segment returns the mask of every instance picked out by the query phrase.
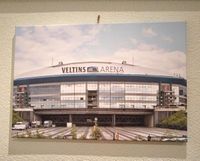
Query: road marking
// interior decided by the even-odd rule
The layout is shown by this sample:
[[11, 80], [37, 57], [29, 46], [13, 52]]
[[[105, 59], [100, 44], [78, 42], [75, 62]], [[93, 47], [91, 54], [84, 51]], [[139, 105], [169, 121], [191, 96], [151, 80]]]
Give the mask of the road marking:
[[[187, 131], [176, 130], [172, 129], [150, 128], [140, 127], [139, 127], [98, 127], [100, 130], [102, 134], [102, 140], [113, 140], [113, 134], [114, 136], [116, 131], [119, 135], [119, 140], [129, 140], [129, 141], [137, 139], [144, 139], [146, 140], [149, 134], [153, 137], [157, 137], [166, 136], [167, 133], [172, 134], [176, 136], [181, 136], [187, 134]], [[38, 132], [40, 134], [44, 135], [45, 137], [49, 137], [53, 139], [58, 138], [63, 138], [63, 136], [72, 134], [71, 133], [71, 128], [63, 127], [58, 127], [52, 128], [36, 128], [25, 130], [20, 131], [18, 130], [12, 130], [12, 137], [16, 137], [18, 132], [18, 136], [28, 134], [30, 131], [32, 135], [34, 135]], [[76, 127], [76, 131], [77, 139], [92, 139], [91, 133], [92, 134], [93, 127]]]

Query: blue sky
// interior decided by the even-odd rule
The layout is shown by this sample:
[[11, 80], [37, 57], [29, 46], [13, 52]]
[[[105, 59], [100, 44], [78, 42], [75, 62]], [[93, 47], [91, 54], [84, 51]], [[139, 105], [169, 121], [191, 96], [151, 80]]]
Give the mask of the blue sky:
[[32, 26], [16, 27], [15, 59], [15, 75], [25, 72], [51, 65], [53, 57], [53, 63], [55, 64], [60, 61], [67, 63], [77, 61], [94, 61], [92, 60], [104, 61], [121, 62], [125, 59], [128, 63], [132, 63], [133, 58], [135, 63], [133, 64], [153, 68], [158, 68], [162, 70], [168, 70], [172, 73], [179, 73], [181, 76], [186, 77], [185, 71], [186, 61], [186, 27], [185, 22], [165, 22], [163, 23], [137, 23], [115, 24], [66, 25], [50, 26]]

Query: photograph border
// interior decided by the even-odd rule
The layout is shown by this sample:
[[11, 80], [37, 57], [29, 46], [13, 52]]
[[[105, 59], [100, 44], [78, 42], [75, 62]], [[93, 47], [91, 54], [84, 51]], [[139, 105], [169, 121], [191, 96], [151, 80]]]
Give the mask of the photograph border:
[[[46, 54], [44, 54], [45, 59], [38, 60], [38, 56], [35, 56], [39, 54], [34, 52], [32, 55], [31, 52], [31, 46], [27, 48], [27, 41], [24, 42], [23, 40], [22, 43], [20, 38], [26, 38], [28, 41], [32, 41], [28, 45], [33, 45], [31, 43], [37, 42], [40, 45], [40, 41], [38, 40], [38, 35], [42, 40], [52, 35], [52, 32], [60, 33], [59, 30], [60, 30], [68, 35], [71, 29], [74, 34], [75, 31], [80, 31], [82, 34], [79, 35], [81, 39], [86, 33], [89, 37], [90, 33], [87, 32], [91, 30], [95, 30], [97, 33], [93, 35], [92, 33], [91, 38], [93, 42], [94, 40], [97, 40], [97, 45], [95, 44], [94, 47], [100, 48], [105, 45], [102, 38], [99, 38], [100, 35], [107, 38], [109, 34], [113, 35], [114, 32], [116, 36], [119, 33], [120, 35], [124, 36], [123, 39], [126, 39], [123, 41], [123, 45], [125, 41], [127, 43], [130, 42], [131, 38], [137, 38], [133, 44], [132, 41], [129, 45], [128, 49], [126, 46], [127, 50], [134, 50], [134, 45], [140, 54], [140, 50], [145, 52], [146, 51], [145, 45], [152, 47], [150, 50], [153, 50], [154, 48], [153, 44], [155, 44], [156, 46], [155, 52], [152, 51], [152, 54], [155, 54], [162, 57], [164, 61], [166, 61], [166, 63], [163, 62], [166, 65], [162, 66], [159, 61], [157, 61], [157, 65], [154, 65], [154, 61], [153, 64], [151, 62], [159, 59], [152, 55], [150, 51], [146, 54], [150, 56], [149, 59], [151, 66], [149, 64], [147, 69], [147, 61], [146, 64], [139, 61], [143, 61], [136, 57], [140, 55], [135, 52], [129, 54], [129, 58], [132, 57], [133, 54], [136, 54], [133, 56], [138, 59], [136, 59], [136, 64], [133, 64], [134, 62], [130, 62], [127, 57], [124, 59], [122, 53], [120, 59], [117, 59], [117, 56], [114, 55], [117, 51], [120, 51], [118, 47], [115, 48], [116, 51], [114, 52], [112, 50], [110, 54], [113, 54], [113, 57], [111, 57], [109, 55], [99, 56], [98, 52], [95, 52], [96, 50], [91, 53], [88, 59], [92, 58], [94, 61], [90, 61], [80, 55], [83, 60], [74, 60], [75, 62], [71, 62], [68, 59], [76, 59], [75, 54], [73, 54], [73, 51], [66, 53], [66, 51], [63, 52], [59, 52], [60, 50], [58, 50], [58, 55], [54, 54], [54, 58], [59, 57], [61, 54], [63, 57], [62, 64], [56, 65], [51, 64], [48, 72], [46, 71], [46, 74], [58, 75], [58, 77], [61, 75], [58, 75], [61, 67], [67, 67], [68, 65], [71, 66], [72, 63], [75, 67], [80, 66], [86, 68], [89, 66], [97, 66], [99, 68], [99, 73], [109, 74], [109, 78], [111, 75], [110, 71], [105, 71], [104, 66], [110, 66], [110, 62], [112, 62], [111, 66], [122, 69], [122, 72], [117, 69], [113, 71], [111, 68], [112, 75], [115, 74], [116, 76], [121, 73], [120, 76], [123, 76], [124, 73], [126, 77], [128, 74], [134, 74], [132, 70], [141, 73], [140, 75], [143, 75], [143, 71], [146, 79], [146, 70], [148, 70], [148, 77], [153, 78], [155, 74], [155, 78], [158, 77], [158, 80], [152, 80], [147, 82], [145, 80], [140, 81], [130, 82], [130, 80], [110, 80], [111, 79], [105, 80], [107, 82], [116, 83], [134, 83], [136, 86], [138, 83], [143, 85], [146, 84], [148, 87], [151, 88], [151, 94], [154, 94], [154, 102], [149, 105], [145, 102], [142, 102], [142, 108], [141, 105], [138, 105], [139, 107], [134, 107], [137, 111], [140, 110], [142, 113], [144, 109], [144, 115], [146, 116], [144, 108], [151, 111], [151, 116], [149, 115], [148, 116], [153, 117], [149, 120], [149, 117], [147, 119], [142, 116], [146, 121], [144, 123], [145, 129], [137, 129], [144, 134], [138, 135], [139, 138], [135, 138], [135, 135], [137, 135], [137, 132], [134, 134], [129, 136], [131, 140], [127, 140], [127, 138], [124, 139], [118, 136], [125, 134], [120, 130], [123, 129], [123, 126], [127, 126], [125, 123], [122, 125], [122, 123], [120, 124], [121, 126], [115, 126], [115, 123], [109, 121], [107, 122], [107, 125], [110, 126], [112, 124], [113, 128], [116, 128], [114, 130], [110, 129], [109, 127], [107, 128], [109, 132], [111, 130], [113, 134], [116, 135], [108, 137], [105, 135], [105, 138], [100, 136], [100, 138], [96, 138], [100, 142], [115, 143], [112, 141], [115, 140], [117, 143], [128, 143], [128, 142], [136, 144], [137, 141], [143, 141], [145, 147], [145, 144], [152, 144], [152, 147], [155, 144], [157, 145], [157, 143], [152, 143], [158, 141], [158, 138], [161, 142], [165, 140], [165, 142], [170, 142], [171, 139], [166, 136], [167, 135], [173, 133], [174, 137], [183, 137], [181, 139], [185, 139], [181, 141], [177, 138], [177, 142], [186, 142], [185, 128], [184, 131], [174, 131], [180, 129], [177, 127], [177, 129], [155, 129], [155, 127], [158, 127], [159, 114], [153, 113], [154, 106], [158, 106], [158, 108], [164, 108], [167, 106], [166, 113], [168, 113], [169, 109], [175, 112], [176, 110], [184, 110], [185, 112], [186, 104], [182, 101], [177, 100], [173, 103], [173, 107], [176, 107], [174, 110], [171, 108], [171, 104], [166, 105], [158, 104], [157, 92], [163, 89], [159, 89], [159, 86], [162, 86], [160, 88], [164, 88], [169, 86], [166, 86], [166, 83], [172, 86], [172, 89], [175, 87], [179, 88], [180, 91], [181, 89], [185, 91], [186, 81], [187, 81], [185, 77], [186, 69], [185, 58], [186, 58], [185, 48], [186, 48], [186, 24], [185, 21], [177, 21], [177, 22], [151, 22], [151, 23], [140, 22], [142, 23], [80, 24], [80, 25], [45, 25], [46, 26], [32, 25], [32, 26], [17, 26], [15, 31], [15, 41], [14, 44], [15, 44], [14, 54], [15, 69], [14, 69], [15, 75], [20, 72], [18, 70], [26, 70], [32, 71], [33, 69], [24, 68], [24, 67], [20, 68], [20, 65], [25, 65], [28, 66], [26, 61], [22, 62], [21, 59], [18, 58], [24, 56], [24, 60], [31, 61], [31, 60], [35, 62], [38, 61], [38, 63], [45, 60], [48, 60], [51, 58], [53, 63], [53, 56], [51, 57], [48, 54], [52, 54], [45, 50]], [[84, 97], [84, 105], [81, 104], [81, 106], [74, 105], [69, 107], [66, 104], [64, 109], [57, 107], [57, 103], [55, 103], [56, 109], [59, 108], [61, 110], [68, 110], [70, 108], [72, 112], [70, 115], [73, 117], [74, 114], [77, 114], [77, 111], [72, 108], [82, 108], [80, 110], [90, 112], [89, 108], [87, 111], [87, 84], [94, 81], [97, 81], [100, 86], [100, 83], [103, 83], [99, 80], [81, 81], [77, 79], [71, 82], [70, 80], [70, 84], [75, 82], [76, 83], [81, 83], [82, 85], [84, 84], [84, 89], [82, 89], [81, 92], [79, 90], [78, 95], [82, 93], [81, 97]], [[26, 79], [28, 79], [27, 83], [30, 84], [30, 87], [27, 86], [27, 91], [30, 92], [30, 97], [31, 97], [31, 84], [34, 84], [34, 88], [37, 83], [29, 82], [29, 78], [27, 78], [27, 73], [29, 75], [28, 77], [38, 77], [34, 75], [41, 73], [41, 69], [37, 70], [40, 73], [33, 72], [33, 76], [30, 75], [31, 72], [26, 73], [19, 76], [14, 80], [14, 90], [15, 97], [20, 98], [17, 95], [20, 94], [22, 91], [17, 91], [26, 86]], [[120, 112], [126, 112], [125, 117], [126, 115], [136, 115], [129, 104], [133, 104], [124, 98], [124, 108], [127, 108], [131, 112], [132, 111], [132, 114], [128, 114], [127, 111], [123, 110], [122, 107], [119, 107], [118, 104], [111, 104], [111, 101], [109, 107], [100, 105], [101, 101], [98, 101], [97, 105], [93, 105], [98, 107], [98, 111], [102, 109], [103, 112], [104, 108], [111, 108], [110, 111], [112, 111], [114, 114], [112, 114], [112, 120], [113, 120], [113, 115], [117, 116], [122, 115], [114, 111], [112, 111], [114, 107], [117, 110], [119, 108]], [[13, 138], [25, 138], [25, 137], [36, 138], [37, 137], [34, 132], [29, 134], [27, 133], [22, 134], [21, 132], [16, 132], [16, 130], [18, 125], [12, 125]], [[35, 115], [33, 110], [33, 113], [31, 112], [30, 119], [29, 116], [25, 118], [28, 122], [23, 122], [26, 123], [26, 127], [28, 123], [31, 131], [36, 129], [34, 127], [36, 126], [32, 126], [32, 122], [36, 119], [40, 120], [38, 121], [41, 125], [39, 127], [44, 123], [41, 122], [42, 116], [41, 114], [38, 114], [38, 117], [35, 118], [33, 115]], [[18, 108], [28, 107], [34, 109], [33, 105], [20, 104], [15, 101], [13, 96], [13, 103], [14, 103], [13, 107], [15, 112], [15, 107], [18, 112], [23, 111]], [[82, 77], [87, 76], [87, 75], [96, 74], [98, 73], [85, 72], [81, 70], [77, 73], [77, 71], [70, 71], [65, 74], [67, 76], [69, 73], [71, 77], [71, 73], [79, 76], [80, 73]], [[179, 70], [177, 68], [178, 65], [175, 64], [180, 64], [181, 68], [180, 72], [184, 75], [184, 77], [178, 76], [178, 74], [175, 75], [174, 73], [169, 73], [168, 70]], [[82, 140], [84, 144], [85, 140], [88, 140], [88, 143], [98, 143], [98, 142], [91, 141], [95, 138], [91, 136], [92, 137], [82, 139], [78, 137], [77, 140], [80, 140], [78, 143], [81, 143]], [[107, 130], [101, 129], [101, 126], [105, 127], [99, 121], [95, 122], [95, 127], [97, 127], [100, 131], [106, 132], [108, 134]], [[61, 86], [58, 79], [58, 82], [54, 82], [54, 85], [56, 85], [57, 88], [59, 86], [61, 88], [60, 92], [56, 90], [56, 92], [59, 92], [59, 95], [63, 96], [63, 94], [66, 95], [66, 90], [65, 93], [62, 92], [62, 85]], [[177, 31], [175, 29], [180, 29], [180, 33], [175, 36], [171, 33], [169, 33], [169, 29], [173, 28], [173, 31], [175, 35]], [[61, 139], [62, 134], [56, 133], [52, 139]], [[53, 118], [45, 118], [46, 120], [52, 120], [55, 125], [51, 127], [57, 126], [56, 124], [56, 117]], [[131, 35], [127, 36], [127, 34], [124, 35], [124, 28], [127, 28], [130, 30], [125, 32], [133, 33]], [[151, 142], [147, 143], [144, 142], [147, 141], [147, 136], [145, 136], [145, 133], [149, 133], [148, 139], [150, 137]], [[46, 110], [47, 113], [49, 109], [48, 105], [46, 106], [44, 101], [41, 106], [46, 106], [46, 107], [43, 107]], [[63, 42], [60, 40], [60, 37], [57, 36], [53, 36], [54, 40]], [[48, 138], [48, 131], [45, 131], [46, 135], [43, 136], [42, 134], [39, 137]], [[79, 131], [80, 123], [77, 122], [77, 127], [73, 127], [73, 129], [77, 129]], [[27, 37], [27, 35], [24, 33], [33, 34], [33, 38]], [[132, 96], [130, 95], [130, 90], [127, 95], [127, 92], [123, 93], [123, 96]], [[136, 29], [136, 32], [138, 29], [141, 33], [136, 36], [136, 33], [133, 30]], [[173, 58], [172, 66], [169, 66], [168, 63], [170, 63], [170, 58]], [[88, 46], [87, 41], [86, 44], [82, 43], [86, 48], [90, 48], [90, 45]], [[163, 82], [160, 82], [159, 78], [164, 79], [170, 79]], [[135, 127], [131, 127], [128, 124], [129, 128], [126, 129], [127, 132], [130, 129], [135, 129]], [[110, 38], [111, 40], [108, 41], [112, 44], [116, 40], [112, 39], [112, 37]], [[95, 53], [100, 57], [99, 61], [96, 60]], [[47, 35], [41, 37], [41, 32], [47, 33]], [[94, 107], [94, 114], [92, 117], [95, 115], [98, 117], [98, 113], [97, 114]], [[127, 60], [129, 62], [123, 63], [119, 63], [120, 61]], [[66, 38], [65, 43], [69, 41], [70, 44], [70, 38]], [[57, 50], [57, 47], [54, 44], [50, 45], [52, 47], [54, 45], [54, 49]], [[45, 75], [45, 72], [43, 76], [39, 75], [39, 77], [48, 77], [48, 75]], [[41, 45], [43, 44], [48, 47], [46, 44], [48, 41], [44, 41]], [[43, 108], [36, 105], [36, 111], [38, 109]], [[69, 142], [71, 139], [63, 140], [63, 142]], [[39, 53], [45, 53], [41, 52], [41, 49], [34, 49], [37, 50]], [[119, 40], [115, 42], [122, 44], [122, 41]], [[180, 55], [181, 59], [179, 60], [176, 55]], [[62, 125], [63, 127], [66, 126], [66, 123], [63, 122]], [[150, 33], [146, 31], [148, 29], [153, 31]], [[52, 71], [53, 73], [50, 72], [50, 70], [57, 69], [57, 71]], [[68, 117], [69, 114], [65, 113], [65, 118]], [[30, 56], [26, 58], [26, 54], [29, 53]], [[151, 39], [153, 42], [149, 43], [148, 40]], [[100, 60], [100, 59], [108, 59], [108, 64], [106, 60]], [[39, 68], [33, 65], [31, 67], [33, 68]], [[145, 92], [138, 89], [140, 93]], [[99, 98], [100, 96], [98, 91], [97, 97]], [[157, 39], [161, 39], [161, 42], [158, 42]], [[92, 122], [90, 122], [90, 129], [91, 129]], [[100, 91], [100, 87], [95, 90]], [[88, 127], [88, 124], [84, 124], [84, 126]], [[113, 90], [113, 88], [108, 90], [112, 93], [114, 93], [109, 90]], [[163, 49], [163, 52], [160, 53], [160, 50]], [[34, 99], [37, 93], [34, 93]], [[59, 106], [63, 99], [61, 99], [61, 102], [59, 101]], [[81, 112], [79, 113], [82, 116], [84, 115]], [[154, 136], [157, 130], [158, 134]], [[122, 45], [120, 49], [125, 47]], [[109, 114], [109, 118], [111, 118], [111, 114]], [[163, 132], [163, 136], [161, 136], [161, 132]], [[164, 143], [161, 143], [161, 145], [166, 145]], [[177, 143], [177, 145], [185, 145]], [[113, 31], [110, 28], [116, 29]], [[101, 49], [96, 49], [101, 52]], [[176, 95], [179, 98], [178, 92]], [[169, 35], [171, 41], [169, 42]], [[68, 54], [69, 57], [65, 59]], [[45, 83], [45, 81], [42, 81], [41, 83]], [[171, 115], [171, 112], [169, 113], [169, 117]], [[179, 36], [184, 38], [180, 39]], [[74, 91], [73, 97], [76, 92]], [[73, 41], [73, 44], [77, 44]], [[59, 48], [65, 48], [64, 46]], [[68, 83], [67, 79], [65, 83]], [[144, 126], [139, 124], [138, 126]], [[151, 127], [154, 127], [153, 129], [151, 130]], [[39, 31], [40, 35], [37, 34]], [[114, 57], [115, 56], [115, 60], [113, 61]], [[54, 111], [55, 114], [58, 112]], [[168, 39], [163, 39], [167, 37]], [[144, 44], [144, 49], [142, 48]], [[22, 52], [17, 52], [22, 50]], [[149, 58], [144, 58], [145, 60]], [[41, 66], [45, 64], [40, 64]], [[22, 78], [22, 83], [20, 83]], [[106, 114], [101, 114], [105, 116]], [[69, 119], [68, 122], [72, 120]], [[98, 15], [98, 18], [101, 16]], [[152, 32], [155, 34], [152, 35]], [[141, 48], [138, 49], [138, 46]], [[150, 91], [147, 91], [148, 94]], [[43, 95], [43, 98], [46, 97]], [[61, 128], [62, 132], [64, 131]], [[85, 137], [88, 134], [84, 135]], [[170, 45], [174, 45], [172, 47]], [[131, 46], [133, 48], [130, 49]], [[157, 47], [159, 51], [157, 51]], [[80, 51], [78, 53], [81, 54]], [[142, 70], [142, 74], [140, 70]], [[47, 83], [49, 85], [50, 82]], [[120, 84], [120, 88], [122, 88]], [[149, 85], [153, 85], [153, 87]], [[68, 93], [68, 95], [72, 92]], [[114, 92], [116, 94], [117, 91]], [[134, 126], [132, 122], [132, 126]], [[73, 140], [75, 136], [73, 136]], [[13, 139], [17, 141], [17, 139]], [[76, 34], [74, 35], [77, 37]], [[106, 51], [103, 50], [105, 53]], [[136, 75], [137, 78], [138, 74]], [[25, 45], [22, 45], [24, 43]], [[80, 45], [77, 45], [79, 47]], [[26, 50], [26, 52], [23, 51]], [[103, 69], [100, 68], [103, 67]], [[122, 87], [125, 88], [125, 86]], [[127, 87], [126, 90], [128, 90]], [[167, 88], [167, 90], [170, 90]], [[175, 96], [174, 94], [171, 94]], [[70, 97], [72, 97], [71, 94]], [[185, 106], [184, 108], [182, 106]], [[168, 114], [165, 117], [168, 116]], [[58, 117], [61, 117], [57, 115]], [[61, 123], [59, 124], [61, 126]], [[84, 130], [87, 130], [84, 128]], [[38, 129], [40, 131], [41, 129]], [[77, 132], [77, 134], [80, 134]], [[119, 153], [116, 154], [119, 155]]]

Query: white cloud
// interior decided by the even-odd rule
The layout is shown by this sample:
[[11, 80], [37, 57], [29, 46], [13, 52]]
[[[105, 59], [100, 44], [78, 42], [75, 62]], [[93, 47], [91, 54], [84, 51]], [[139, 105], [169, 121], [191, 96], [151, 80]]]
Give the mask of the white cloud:
[[51, 65], [52, 57], [54, 58], [54, 64], [60, 61], [67, 62], [71, 62], [79, 60], [79, 58], [87, 58], [87, 46], [93, 46], [98, 45], [98, 41], [97, 41], [96, 37], [103, 27], [102, 26], [96, 27], [97, 26], [92, 27], [88, 27], [84, 31], [79, 28], [71, 27], [67, 27], [35, 27], [32, 33], [30, 28], [23, 28], [23, 34], [16, 36], [16, 50], [15, 55], [16, 59], [15, 64], [15, 75], [21, 74], [21, 73], [47, 66]]
[[132, 44], [137, 45], [138, 44], [138, 40], [134, 38], [131, 38], [130, 40]]
[[153, 29], [149, 27], [150, 28], [145, 28], [142, 30], [142, 34], [147, 37], [152, 37], [157, 36], [157, 34]]
[[[185, 54], [179, 51], [168, 51], [158, 47], [155, 45], [151, 45], [140, 42], [136, 39], [132, 38], [130, 40], [134, 46], [134, 48], [122, 48], [113, 53], [102, 53], [102, 55], [95, 55], [95, 57], [91, 57], [89, 47], [94, 46], [99, 44], [97, 37], [100, 32], [105, 29], [103, 26], [98, 27], [96, 26], [88, 28], [88, 27], [83, 31], [82, 29], [73, 27], [56, 27], [50, 29], [46, 27], [38, 27], [34, 28], [34, 32], [32, 32], [27, 28], [23, 28], [23, 34], [16, 37], [16, 48], [15, 75], [21, 74], [21, 73], [33, 70], [51, 65], [52, 57], [54, 58], [54, 64], [60, 61], [66, 62], [89, 61], [95, 60], [104, 61], [121, 62], [125, 59], [130, 64], [134, 56], [134, 64], [151, 68], [159, 69], [171, 73], [180, 73], [184, 78], [186, 74], [186, 58]], [[156, 36], [157, 35], [151, 28], [145, 29], [145, 33]]]
[[168, 36], [164, 36], [160, 37], [163, 38], [161, 39], [169, 43], [173, 43], [174, 41], [174, 39], [172, 37]]
[[154, 45], [150, 45], [143, 43], [139, 43], [137, 47], [133, 49], [129, 49], [123, 48], [114, 53], [114, 55], [110, 59], [113, 61], [120, 62], [125, 59], [128, 63], [132, 63], [131, 61], [134, 56], [134, 64], [146, 67], [160, 70], [173, 75], [175, 73], [179, 73], [182, 77], [186, 77], [186, 58], [185, 54], [179, 51], [167, 51], [158, 47]]

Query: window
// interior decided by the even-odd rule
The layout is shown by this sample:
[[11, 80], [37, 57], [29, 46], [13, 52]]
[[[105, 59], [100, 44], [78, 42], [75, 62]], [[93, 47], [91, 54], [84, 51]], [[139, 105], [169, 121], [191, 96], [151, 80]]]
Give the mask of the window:
[[29, 87], [30, 95], [34, 95], [45, 94], [58, 94], [60, 90], [60, 86], [58, 85], [46, 85], [42, 86], [31, 86]]
[[111, 83], [111, 93], [124, 93], [124, 83]]
[[74, 93], [74, 83], [64, 83], [66, 84], [61, 84], [61, 93]]
[[128, 93], [140, 93], [153, 94], [157, 94], [159, 89], [159, 88], [158, 84], [148, 84], [132, 83], [126, 83], [125, 86], [125, 92]]
[[75, 93], [86, 93], [86, 83], [75, 83]]
[[97, 90], [98, 88], [98, 83], [96, 82], [88, 82], [87, 85], [87, 90]]
[[100, 84], [99, 82], [99, 93], [110, 93], [110, 82], [104, 82], [106, 83], [101, 82]]

